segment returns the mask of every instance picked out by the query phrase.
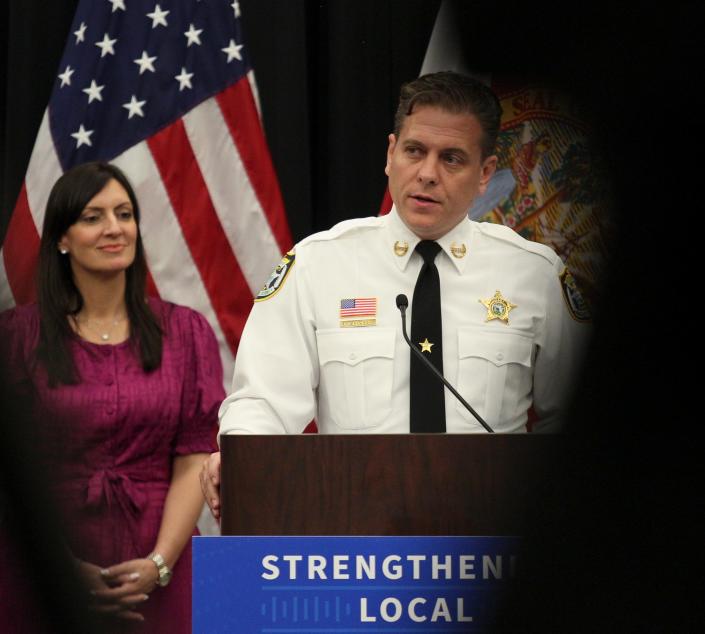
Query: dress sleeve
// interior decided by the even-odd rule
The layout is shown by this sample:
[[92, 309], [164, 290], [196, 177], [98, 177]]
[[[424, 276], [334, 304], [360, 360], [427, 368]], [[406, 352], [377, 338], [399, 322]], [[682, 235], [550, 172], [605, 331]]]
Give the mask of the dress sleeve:
[[181, 408], [180, 425], [173, 451], [175, 455], [186, 455], [194, 453], [209, 453], [217, 450], [218, 410], [224, 398], [223, 371], [217, 342], [212, 329], [204, 317], [198, 313], [189, 309], [182, 334], [184, 347], [189, 351], [185, 372]]

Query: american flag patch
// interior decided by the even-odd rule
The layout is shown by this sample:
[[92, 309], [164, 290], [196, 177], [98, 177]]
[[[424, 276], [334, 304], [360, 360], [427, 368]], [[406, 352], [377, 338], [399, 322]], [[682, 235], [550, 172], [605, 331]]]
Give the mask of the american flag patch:
[[365, 317], [376, 317], [377, 303], [377, 298], [350, 298], [350, 299], [340, 299], [340, 319], [347, 319]]

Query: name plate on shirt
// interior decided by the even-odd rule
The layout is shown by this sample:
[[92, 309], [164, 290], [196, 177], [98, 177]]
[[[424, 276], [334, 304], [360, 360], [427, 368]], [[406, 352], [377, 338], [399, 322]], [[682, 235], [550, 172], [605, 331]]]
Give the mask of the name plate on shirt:
[[270, 634], [332, 632], [484, 632], [489, 628], [501, 592], [515, 573], [519, 537], [322, 537], [322, 536], [193, 537], [193, 633], [212, 634], [229, 632]]

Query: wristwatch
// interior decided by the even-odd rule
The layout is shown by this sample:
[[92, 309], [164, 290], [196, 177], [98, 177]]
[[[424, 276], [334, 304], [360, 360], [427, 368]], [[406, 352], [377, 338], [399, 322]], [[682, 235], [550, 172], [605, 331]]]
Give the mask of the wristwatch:
[[172, 577], [172, 571], [167, 565], [162, 555], [158, 553], [151, 553], [147, 558], [153, 561], [157, 567], [158, 575], [157, 584], [162, 587], [167, 586]]

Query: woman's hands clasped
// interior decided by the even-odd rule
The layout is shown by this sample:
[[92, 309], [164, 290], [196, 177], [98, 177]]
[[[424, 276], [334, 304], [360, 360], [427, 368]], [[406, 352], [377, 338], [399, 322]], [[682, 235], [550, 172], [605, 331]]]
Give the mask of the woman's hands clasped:
[[147, 600], [150, 592], [157, 586], [158, 572], [153, 560], [146, 559], [134, 559], [105, 568], [83, 561], [78, 562], [79, 572], [87, 585], [93, 600], [92, 608], [99, 612], [113, 615], [118, 618], [130, 620], [144, 620], [143, 616], [138, 610], [139, 606]]

